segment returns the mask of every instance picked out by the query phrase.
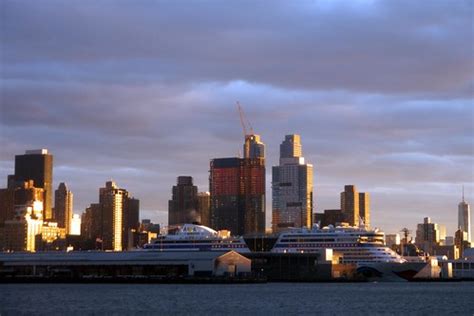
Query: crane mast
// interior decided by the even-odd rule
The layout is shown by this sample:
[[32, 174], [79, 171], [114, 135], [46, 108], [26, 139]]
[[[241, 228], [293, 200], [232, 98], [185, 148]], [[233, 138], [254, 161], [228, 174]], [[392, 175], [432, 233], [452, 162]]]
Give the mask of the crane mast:
[[240, 121], [242, 128], [244, 136], [244, 138], [254, 133], [253, 130], [253, 129], [250, 123], [246, 117], [242, 108], [239, 101], [236, 102], [237, 108], [239, 113]]

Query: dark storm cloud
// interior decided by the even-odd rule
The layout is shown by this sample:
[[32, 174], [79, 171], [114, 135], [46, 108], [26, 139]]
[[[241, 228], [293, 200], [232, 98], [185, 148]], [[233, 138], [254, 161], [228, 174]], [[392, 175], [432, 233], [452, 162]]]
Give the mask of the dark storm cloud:
[[278, 146], [286, 133], [301, 133], [306, 159], [315, 164], [316, 210], [338, 206], [338, 194], [344, 184], [355, 183], [362, 189], [373, 193], [374, 221], [392, 230], [427, 215], [423, 207], [453, 226], [456, 216], [446, 217], [446, 210], [455, 210], [461, 183], [467, 184], [467, 192], [472, 196], [474, 115], [472, 99], [473, 77], [473, 4], [468, 1], [437, 1], [414, 3], [410, 1], [363, 1], [239, 2], [233, 5], [225, 2], [71, 1], [4, 1], [1, 5], [1, 42], [0, 176], [13, 172], [13, 156], [30, 148], [47, 147], [55, 154], [55, 183], [66, 180], [75, 193], [77, 214], [89, 203], [97, 200], [97, 188], [111, 177], [139, 198], [147, 215], [166, 210], [171, 188], [177, 175], [193, 175], [201, 190], [207, 190], [209, 158], [237, 155], [242, 145], [242, 136], [234, 101], [240, 100], [257, 133], [261, 134], [267, 146], [267, 167], [277, 164]]
[[[286, 2], [242, 2], [236, 7], [226, 3], [202, 2], [194, 5], [168, 2], [92, 2], [10, 2], [5, 3], [2, 37], [6, 38], [4, 58], [8, 63], [18, 63], [30, 68], [35, 68], [31, 63], [57, 63], [74, 64], [78, 73], [82, 70], [103, 70], [91, 80], [130, 81], [151, 79], [169, 81], [229, 81], [238, 79], [293, 88], [322, 89], [347, 89], [361, 91], [432, 92], [446, 92], [467, 93], [472, 81], [472, 47], [465, 42], [472, 39], [471, 15], [473, 6], [469, 1], [420, 3], [404, 2], [364, 2], [346, 6], [344, 2], [306, 1], [298, 5]], [[62, 74], [67, 77], [70, 71]]]

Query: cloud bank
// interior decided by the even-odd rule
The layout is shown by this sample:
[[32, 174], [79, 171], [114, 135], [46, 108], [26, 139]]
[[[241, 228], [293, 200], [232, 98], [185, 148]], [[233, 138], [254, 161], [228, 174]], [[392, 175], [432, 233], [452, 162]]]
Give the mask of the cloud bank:
[[457, 204], [464, 183], [468, 201], [474, 204], [474, 112], [473, 99], [474, 63], [473, 4], [469, 1], [433, 1], [426, 3], [375, 1], [296, 1], [240, 1], [234, 4], [215, 1], [190, 2], [108, 1], [3, 1], [0, 20], [1, 52], [0, 175], [4, 180], [13, 170], [14, 155], [32, 148], [48, 147], [55, 157], [54, 185], [66, 180], [75, 194], [75, 213], [81, 213], [88, 204], [98, 200], [98, 188], [111, 178], [142, 201], [142, 216], [164, 223], [172, 186], [179, 175], [192, 175], [201, 191], [208, 190], [209, 159], [237, 155], [243, 141], [234, 101], [241, 102], [255, 130], [267, 145], [267, 215], [271, 214], [270, 166], [277, 164], [279, 144], [287, 133], [301, 133], [305, 158], [315, 166], [315, 209], [336, 208], [343, 184], [356, 184], [360, 190], [372, 193], [373, 223], [393, 233], [407, 225], [412, 228], [426, 215], [448, 226], [448, 232], [453, 232], [457, 224]]

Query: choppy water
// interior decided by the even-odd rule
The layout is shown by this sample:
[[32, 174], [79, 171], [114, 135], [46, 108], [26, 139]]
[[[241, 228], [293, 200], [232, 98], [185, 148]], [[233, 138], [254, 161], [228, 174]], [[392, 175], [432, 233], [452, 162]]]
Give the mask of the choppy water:
[[99, 284], [0, 284], [0, 315], [21, 314], [60, 314], [64, 315], [79, 314], [156, 314], [161, 315], [192, 314], [201, 315], [205, 314], [224, 315], [245, 314], [249, 315], [262, 314], [294, 315], [299, 314], [346, 314], [357, 315], [390, 314], [403, 315], [410, 314], [441, 315], [445, 314], [474, 315], [474, 281], [461, 283], [351, 283], [347, 284], [331, 283], [283, 283], [224, 285]]

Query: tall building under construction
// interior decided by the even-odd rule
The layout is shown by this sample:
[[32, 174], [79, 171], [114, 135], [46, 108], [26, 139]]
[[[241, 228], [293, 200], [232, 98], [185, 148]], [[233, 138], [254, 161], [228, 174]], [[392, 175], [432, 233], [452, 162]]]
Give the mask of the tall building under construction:
[[233, 235], [247, 235], [265, 232], [265, 168], [264, 145], [260, 140], [260, 136], [252, 134], [245, 137], [244, 152], [244, 158], [223, 158], [213, 159], [210, 164], [210, 191], [211, 201], [210, 212], [211, 226], [215, 229], [219, 230], [224, 229], [230, 230]]

